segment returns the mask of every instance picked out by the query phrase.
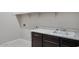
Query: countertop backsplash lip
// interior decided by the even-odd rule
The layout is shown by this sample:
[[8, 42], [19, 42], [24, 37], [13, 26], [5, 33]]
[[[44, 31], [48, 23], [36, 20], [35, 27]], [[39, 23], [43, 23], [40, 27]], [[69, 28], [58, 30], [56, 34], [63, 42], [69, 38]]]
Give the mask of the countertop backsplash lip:
[[38, 25], [29, 25], [31, 26], [22, 27], [25, 29], [36, 29], [36, 26], [38, 26], [38, 28], [45, 29], [53, 30], [57, 29], [61, 29], [62, 28], [67, 30], [65, 31], [68, 31], [79, 32], [79, 29], [67, 27], [58, 27], [50, 26]]

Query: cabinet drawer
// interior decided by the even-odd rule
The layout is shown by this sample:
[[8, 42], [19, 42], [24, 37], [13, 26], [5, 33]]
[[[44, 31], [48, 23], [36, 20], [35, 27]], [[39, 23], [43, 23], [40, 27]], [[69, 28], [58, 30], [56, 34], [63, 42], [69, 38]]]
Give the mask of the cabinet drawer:
[[38, 38], [42, 39], [42, 34], [34, 32], [32, 32], [32, 38]]
[[43, 40], [47, 40], [52, 42], [59, 43], [59, 41], [58, 37], [47, 35], [43, 35]]

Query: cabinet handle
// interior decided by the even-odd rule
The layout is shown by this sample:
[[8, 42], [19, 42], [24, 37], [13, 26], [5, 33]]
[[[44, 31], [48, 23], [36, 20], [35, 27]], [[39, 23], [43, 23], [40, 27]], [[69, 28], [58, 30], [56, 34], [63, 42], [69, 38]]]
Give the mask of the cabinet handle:
[[57, 44], [59, 43], [57, 43], [46, 40], [43, 41], [50, 43]]

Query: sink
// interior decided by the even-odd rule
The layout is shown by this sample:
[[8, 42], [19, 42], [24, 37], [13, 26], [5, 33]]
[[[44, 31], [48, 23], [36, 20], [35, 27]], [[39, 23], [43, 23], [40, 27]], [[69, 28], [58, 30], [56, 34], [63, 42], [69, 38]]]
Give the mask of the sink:
[[68, 37], [69, 36], [74, 36], [72, 37], [76, 36], [76, 33], [74, 32], [67, 32]]
[[58, 31], [51, 32], [54, 34], [65, 36], [71, 36], [73, 37], [77, 34], [74, 32], [63, 31], [58, 30]]

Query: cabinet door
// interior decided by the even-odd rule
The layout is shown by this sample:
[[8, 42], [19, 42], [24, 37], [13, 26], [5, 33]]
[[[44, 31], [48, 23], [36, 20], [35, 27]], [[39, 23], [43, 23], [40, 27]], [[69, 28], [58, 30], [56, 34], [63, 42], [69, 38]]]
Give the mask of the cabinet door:
[[42, 34], [38, 33], [32, 32], [32, 47], [42, 47]]
[[58, 47], [59, 45], [57, 43], [46, 40], [44, 40], [43, 43], [43, 47]]
[[79, 41], [77, 40], [69, 39], [65, 38], [61, 38], [61, 47], [75, 47], [79, 46]]
[[58, 37], [53, 36], [49, 35], [43, 35], [43, 47], [58, 47], [59, 45], [59, 41]]

